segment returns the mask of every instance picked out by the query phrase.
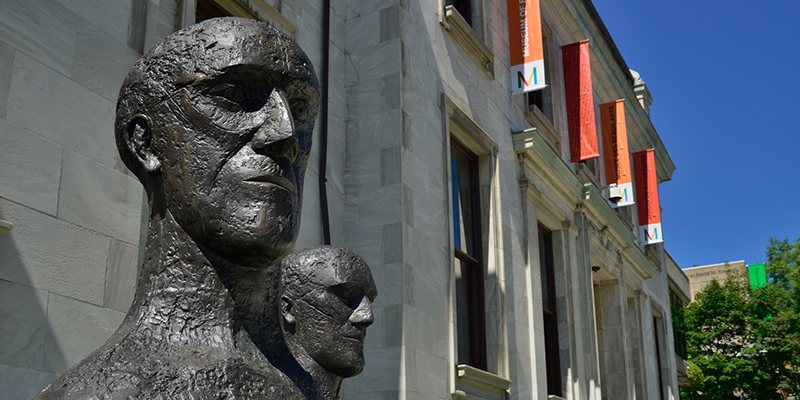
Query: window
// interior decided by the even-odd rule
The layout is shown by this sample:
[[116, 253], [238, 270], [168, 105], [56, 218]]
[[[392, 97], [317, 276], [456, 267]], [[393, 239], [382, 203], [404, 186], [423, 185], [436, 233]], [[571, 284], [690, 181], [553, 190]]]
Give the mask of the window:
[[[542, 42], [545, 67], [546, 80], [551, 83], [543, 89], [528, 93], [528, 103], [529, 109], [536, 107], [546, 118], [552, 124], [554, 124], [553, 109], [553, 87], [552, 83], [556, 71], [556, 67], [553, 58], [552, 44], [549, 33], [549, 28], [543, 20], [542, 23]], [[535, 112], [533, 109], [529, 112]]]
[[197, 0], [196, 11], [196, 23], [208, 19], [219, 17], [232, 16], [232, 14], [227, 11], [212, 0]]
[[674, 345], [676, 354], [686, 361], [688, 354], [686, 336], [686, 327], [684, 317], [684, 308], [683, 303], [678, 296], [671, 290], [669, 290], [673, 332]]
[[659, 327], [660, 325], [660, 318], [654, 316], [653, 321], [653, 330], [655, 341], [656, 362], [658, 378], [658, 388], [660, 396], [660, 400], [665, 400], [664, 391], [664, 381], [662, 371], [661, 348], [660, 343], [661, 339], [660, 336], [661, 336]]
[[471, 0], [446, 0], [446, 6], [453, 6], [470, 26], [473, 26], [472, 17], [472, 9]]
[[457, 352], [457, 363], [470, 365], [480, 369], [486, 370], [486, 352], [482, 246], [478, 169], [478, 157], [457, 140], [451, 138], [451, 178], [453, 203], [452, 210], [454, 241], [456, 308]]
[[545, 343], [545, 349], [547, 380], [547, 393], [551, 395], [562, 396], [557, 319], [555, 281], [552, 233], [540, 223], [538, 236], [539, 252], [539, 261], [541, 277], [541, 286]]
[[493, 54], [489, 46], [491, 42], [491, 33], [483, 28], [484, 24], [488, 24], [484, 17], [482, 0], [444, 0], [444, 7], [439, 16], [439, 22], [452, 36], [455, 41], [463, 48], [467, 55], [478, 64], [490, 79], [494, 79]]

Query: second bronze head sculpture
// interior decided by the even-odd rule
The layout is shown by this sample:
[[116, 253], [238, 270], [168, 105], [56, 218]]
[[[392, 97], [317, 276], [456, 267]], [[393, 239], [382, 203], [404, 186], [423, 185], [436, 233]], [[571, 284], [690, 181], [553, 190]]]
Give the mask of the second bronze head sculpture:
[[160, 42], [134, 65], [123, 83], [117, 106], [115, 133], [121, 159], [141, 181], [148, 196], [149, 220], [142, 274], [133, 304], [118, 331], [101, 347], [48, 386], [37, 399], [181, 399], [185, 398], [278, 399], [319, 399], [328, 397], [307, 368], [296, 360], [281, 332], [279, 261], [291, 251], [299, 230], [303, 181], [319, 99], [319, 86], [310, 60], [289, 37], [263, 23], [248, 19], [226, 18], [205, 21], [175, 33]]

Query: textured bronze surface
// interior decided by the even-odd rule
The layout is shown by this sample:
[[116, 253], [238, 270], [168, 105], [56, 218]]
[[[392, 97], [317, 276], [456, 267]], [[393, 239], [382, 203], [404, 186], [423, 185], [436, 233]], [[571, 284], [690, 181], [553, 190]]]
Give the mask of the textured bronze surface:
[[[292, 39], [263, 23], [239, 18], [210, 19], [175, 33], [160, 42], [134, 65], [123, 83], [118, 100], [115, 133], [120, 156], [146, 188], [150, 213], [142, 274], [133, 304], [117, 332], [101, 347], [49, 385], [36, 399], [317, 399], [330, 396], [315, 379], [316, 370], [296, 361], [281, 332], [279, 262], [291, 250], [298, 233], [304, 172], [311, 145], [311, 135], [317, 113], [319, 88], [311, 62]], [[375, 286], [364, 262], [350, 251], [335, 252], [343, 260], [327, 260], [324, 265], [352, 265], [350, 279], [358, 286], [368, 281], [371, 294]], [[363, 368], [363, 343], [341, 348], [354, 371]], [[321, 338], [340, 333], [317, 330]], [[358, 315], [366, 313], [358, 304]]]
[[288, 255], [282, 262], [281, 319], [285, 340], [292, 354], [304, 369], [308, 371], [326, 399], [339, 399], [341, 392], [342, 379], [360, 374], [364, 367], [363, 350], [367, 327], [375, 321], [371, 305], [378, 293], [370, 269], [364, 260], [350, 249], [334, 246], [317, 246]]

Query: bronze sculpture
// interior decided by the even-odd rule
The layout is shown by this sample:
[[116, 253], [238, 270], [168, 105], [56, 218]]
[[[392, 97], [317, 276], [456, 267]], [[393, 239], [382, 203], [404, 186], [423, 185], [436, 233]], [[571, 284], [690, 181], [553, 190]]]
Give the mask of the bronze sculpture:
[[364, 367], [363, 349], [366, 329], [375, 321], [371, 305], [378, 293], [370, 269], [364, 260], [350, 249], [334, 246], [317, 246], [288, 255], [282, 262], [281, 320], [286, 342], [292, 354], [304, 369], [310, 373], [325, 399], [338, 400], [341, 396], [342, 379], [360, 374]]
[[319, 100], [319, 86], [310, 60], [290, 38], [262, 22], [236, 18], [208, 20], [168, 36], [140, 59], [129, 72], [120, 91], [115, 128], [118, 150], [127, 167], [135, 173], [148, 193], [149, 223], [142, 273], [134, 302], [120, 327], [104, 345], [50, 384], [36, 399], [219, 399], [322, 399], [320, 386], [292, 355], [281, 333], [279, 310], [279, 261], [291, 250], [298, 232], [304, 174]]

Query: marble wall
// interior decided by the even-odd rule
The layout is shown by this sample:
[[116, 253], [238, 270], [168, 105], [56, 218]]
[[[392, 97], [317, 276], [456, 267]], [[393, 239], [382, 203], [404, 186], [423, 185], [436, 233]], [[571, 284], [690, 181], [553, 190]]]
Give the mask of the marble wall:
[[[119, 160], [113, 136], [115, 102], [122, 79], [144, 50], [181, 26], [185, 3], [180, 0], [13, 0], [0, 2], [0, 203], [0, 219], [14, 224], [13, 230], [0, 236], [0, 391], [4, 400], [29, 399], [58, 375], [102, 344], [119, 325], [133, 298], [140, 267], [142, 238], [147, 220], [142, 215], [146, 200], [140, 185]], [[333, 244], [343, 244], [345, 117], [344, 0], [332, 2], [327, 184]], [[320, 1], [270, 1], [297, 30], [297, 38], [319, 73], [322, 69], [322, 10]], [[315, 145], [305, 183], [305, 203], [298, 249], [323, 243], [318, 184], [320, 146]]]
[[0, 3], [0, 192], [0, 219], [12, 222], [15, 228], [0, 237], [0, 391], [4, 399], [29, 399], [63, 371], [103, 343], [116, 328], [132, 300], [138, 269], [143, 192], [138, 181], [126, 172], [118, 159], [112, 133], [116, 94], [124, 75], [140, 54], [127, 45], [132, 9], [131, 0], [94, 1], [80, 0], [13, 0]]

